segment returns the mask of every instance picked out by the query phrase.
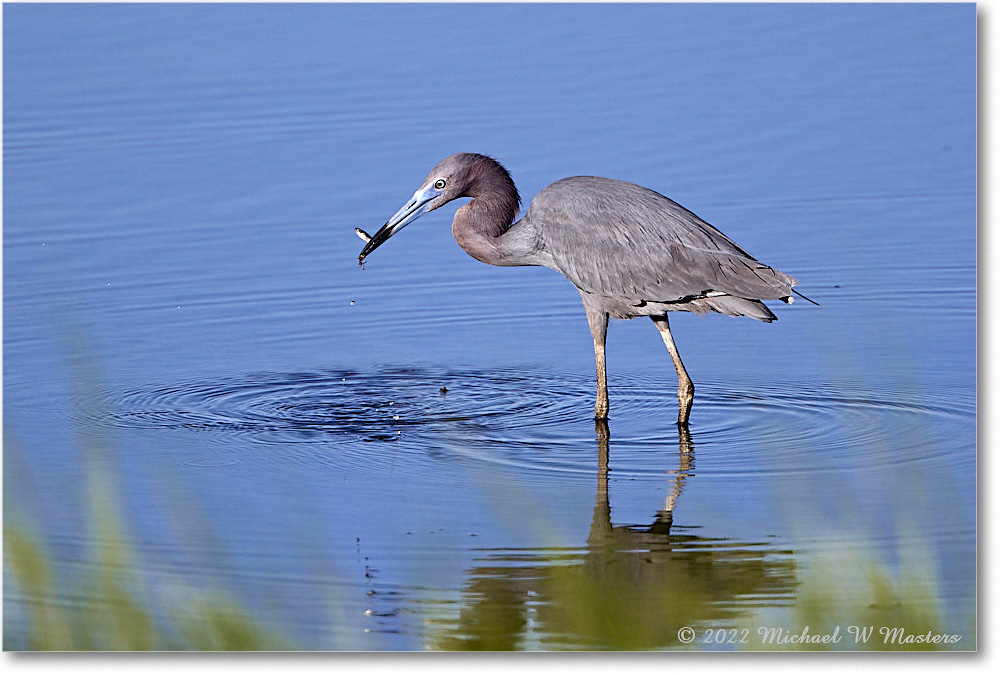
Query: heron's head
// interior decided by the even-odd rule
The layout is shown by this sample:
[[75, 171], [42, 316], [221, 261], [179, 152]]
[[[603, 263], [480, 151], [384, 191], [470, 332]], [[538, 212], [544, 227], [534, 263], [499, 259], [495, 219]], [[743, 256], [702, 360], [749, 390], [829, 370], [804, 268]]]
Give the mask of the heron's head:
[[466, 197], [476, 197], [488, 190], [496, 190], [498, 185], [503, 188], [502, 192], [508, 195], [513, 194], [515, 212], [520, 200], [509, 173], [494, 159], [476, 153], [459, 153], [447, 157], [436, 166], [409, 200], [368, 240], [359, 257], [359, 264], [368, 255], [397, 232], [427, 212], [434, 210], [455, 199]]

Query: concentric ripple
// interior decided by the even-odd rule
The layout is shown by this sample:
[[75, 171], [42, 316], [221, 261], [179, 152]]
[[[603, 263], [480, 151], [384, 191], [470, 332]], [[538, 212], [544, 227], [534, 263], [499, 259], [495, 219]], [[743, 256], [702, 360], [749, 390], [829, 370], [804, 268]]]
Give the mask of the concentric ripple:
[[[777, 383], [755, 384], [753, 388], [710, 382], [698, 384], [691, 424], [691, 450], [697, 456], [699, 473], [766, 474], [875, 469], [897, 464], [940, 461], [953, 458], [962, 445], [976, 441], [968, 432], [975, 417], [975, 393], [878, 390], [844, 382]], [[660, 381], [638, 376], [622, 384], [613, 403], [630, 410], [629, 434], [616, 434], [619, 459], [626, 463], [619, 470], [640, 471], [647, 451], [679, 446], [676, 431], [662, 424], [664, 416], [674, 413], [676, 402]]]
[[480, 438], [534, 427], [559, 426], [578, 415], [577, 405], [590, 391], [580, 382], [569, 383], [550, 374], [509, 370], [462, 372], [420, 369], [386, 369], [370, 373], [342, 370], [291, 373], [267, 373], [202, 382], [179, 383], [170, 386], [103, 395], [86, 406], [94, 416], [121, 428], [149, 428], [221, 430], [243, 433], [265, 442], [305, 442], [396, 441], [400, 435], [417, 436], [447, 430], [477, 433]]
[[[370, 372], [343, 370], [259, 374], [121, 392], [97, 397], [85, 406], [94, 422], [132, 429], [178, 429], [213, 432], [217, 439], [231, 444], [234, 434], [258, 444], [350, 444], [340, 453], [295, 453], [302, 458], [360, 466], [386, 443], [423, 457], [457, 459], [525, 470], [554, 478], [567, 473], [593, 477], [598, 447], [592, 418], [593, 382], [588, 375], [515, 368], [471, 371], [436, 369], [388, 368]], [[613, 377], [610, 458], [615, 477], [659, 475], [676, 468], [678, 452], [695, 452], [699, 473], [734, 474], [815, 472], [827, 470], [862, 470], [902, 463], [938, 461], [949, 429], [966, 429], [975, 414], [975, 400], [954, 395], [939, 399], [911, 392], [878, 392], [840, 383], [774, 384], [746, 389], [735, 383], [699, 382], [689, 444], [682, 446], [675, 426], [676, 400], [670, 378], [620, 375]]]

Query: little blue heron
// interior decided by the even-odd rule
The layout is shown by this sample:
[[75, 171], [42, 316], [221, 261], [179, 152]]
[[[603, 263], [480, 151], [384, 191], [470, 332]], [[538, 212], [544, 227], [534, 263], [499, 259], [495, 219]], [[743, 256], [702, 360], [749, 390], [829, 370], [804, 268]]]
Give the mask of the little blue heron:
[[594, 341], [597, 376], [596, 420], [606, 419], [609, 411], [605, 354], [608, 317], [627, 319], [647, 315], [655, 323], [669, 352], [678, 375], [679, 425], [686, 428], [693, 402], [694, 386], [684, 367], [668, 326], [668, 311], [713, 312], [771, 322], [777, 318], [760, 299], [779, 299], [790, 304], [796, 279], [759, 262], [713, 226], [661, 194], [634, 184], [607, 178], [584, 176], [565, 178], [546, 187], [535, 197], [523, 218], [515, 222], [521, 199], [509, 173], [497, 160], [475, 153], [458, 153], [444, 159], [431, 172], [409, 201], [373, 235], [356, 230], [366, 244], [359, 256], [359, 264], [378, 247], [418, 217], [463, 196], [473, 200], [458, 209], [451, 228], [456, 241], [468, 254], [482, 262], [500, 266], [543, 266], [560, 272], [579, 289]]

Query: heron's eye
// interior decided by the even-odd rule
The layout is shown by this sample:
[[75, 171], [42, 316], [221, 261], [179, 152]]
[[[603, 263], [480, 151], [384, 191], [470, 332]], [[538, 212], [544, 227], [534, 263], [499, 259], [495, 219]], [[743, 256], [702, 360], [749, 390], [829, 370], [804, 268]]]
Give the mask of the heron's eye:
[[446, 185], [446, 181], [443, 179], [437, 179], [434, 184], [434, 188], [440, 190], [444, 189]]

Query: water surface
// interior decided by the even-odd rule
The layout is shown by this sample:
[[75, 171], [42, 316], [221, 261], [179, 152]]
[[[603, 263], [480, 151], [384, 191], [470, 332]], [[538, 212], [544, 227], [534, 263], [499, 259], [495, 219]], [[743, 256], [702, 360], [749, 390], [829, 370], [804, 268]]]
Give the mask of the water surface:
[[[115, 572], [139, 585], [157, 617], [185, 615], [191, 595], [222, 592], [293, 646], [311, 649], [734, 648], [678, 642], [678, 629], [818, 625], [802, 608], [819, 597], [829, 626], [855, 620], [885, 626], [926, 615], [936, 631], [963, 635], [956, 648], [974, 647], [976, 574], [975, 5], [197, 6], [4, 6], [4, 442], [6, 523], [30, 529], [47, 551], [56, 581], [45, 602], [71, 612], [101, 604], [91, 589], [101, 537], [89, 508], [94, 466], [112, 477], [101, 497], [117, 504], [135, 560]], [[649, 321], [613, 322], [608, 347], [612, 413], [607, 429], [593, 423], [593, 346], [576, 289], [549, 269], [486, 267], [464, 254], [450, 237], [451, 206], [423, 218], [358, 267], [355, 226], [372, 231], [400, 206], [439, 159], [459, 150], [489, 153], [508, 166], [525, 199], [567, 174], [606, 175], [650, 186], [697, 212], [762, 260], [798, 278], [801, 290], [822, 305], [777, 306], [778, 323], [675, 314], [672, 329], [697, 389], [689, 436], [674, 426], [676, 375]], [[31, 646], [32, 601], [5, 559], [5, 647]], [[895, 583], [893, 601], [881, 602], [866, 569]]]

